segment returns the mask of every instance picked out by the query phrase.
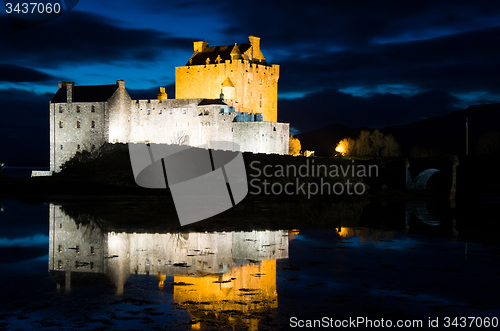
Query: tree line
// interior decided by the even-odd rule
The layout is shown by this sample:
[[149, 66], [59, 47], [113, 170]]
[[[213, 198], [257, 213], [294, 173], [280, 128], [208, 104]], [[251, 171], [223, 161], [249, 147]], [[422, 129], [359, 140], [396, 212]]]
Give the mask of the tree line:
[[357, 139], [349, 138], [345, 138], [340, 141], [336, 148], [337, 152], [343, 155], [354, 156], [387, 157], [394, 157], [400, 155], [400, 148], [399, 144], [392, 135], [385, 135], [377, 129], [372, 132], [363, 129]]

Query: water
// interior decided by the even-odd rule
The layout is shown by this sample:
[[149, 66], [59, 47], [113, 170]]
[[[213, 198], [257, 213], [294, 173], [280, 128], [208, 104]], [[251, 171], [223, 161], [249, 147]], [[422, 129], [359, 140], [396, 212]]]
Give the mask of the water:
[[10, 166], [6, 166], [2, 169], [2, 173], [7, 176], [12, 177], [31, 177], [32, 170], [48, 171], [51, 169], [48, 167], [22, 167]]
[[[500, 249], [492, 223], [485, 215], [499, 206], [495, 202], [481, 203], [456, 212], [441, 204], [416, 202], [384, 205], [364, 202], [335, 207], [341, 217], [330, 226], [325, 225], [297, 228], [243, 229], [208, 231], [164, 232], [141, 218], [139, 228], [119, 214], [116, 204], [106, 202], [89, 208], [88, 203], [29, 204], [8, 200], [2, 202], [0, 246], [0, 291], [0, 328], [16, 330], [87, 330], [198, 329], [263, 330], [286, 329], [308, 323], [321, 323], [324, 327], [359, 317], [362, 329], [383, 319], [393, 322], [421, 323], [426, 329], [430, 319], [437, 320], [443, 328], [446, 317], [479, 317], [483, 320], [499, 318], [500, 302], [497, 281], [500, 274]], [[123, 221], [120, 227], [101, 211], [110, 209]], [[121, 209], [132, 208], [140, 208], [131, 202], [121, 202]], [[264, 201], [259, 201], [262, 210], [269, 210]], [[471, 223], [466, 220], [473, 214], [478, 217]]]

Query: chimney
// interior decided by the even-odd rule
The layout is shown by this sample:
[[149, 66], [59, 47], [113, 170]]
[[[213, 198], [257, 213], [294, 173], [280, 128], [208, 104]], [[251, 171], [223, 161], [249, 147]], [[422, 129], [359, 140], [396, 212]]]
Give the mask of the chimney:
[[254, 54], [255, 52], [259, 53], [260, 51], [260, 37], [257, 37], [252, 35], [248, 37], [250, 38], [249, 39], [250, 43], [253, 48]]
[[200, 52], [205, 48], [208, 47], [209, 43], [202, 41], [195, 41], [197, 42], [193, 42], [193, 46], [194, 50], [195, 53]]
[[61, 81], [58, 82], [58, 87], [59, 89], [67, 85], [66, 84], [66, 83]]
[[125, 81], [122, 79], [117, 79], [116, 82], [116, 86], [117, 84], [119, 88], [124, 88], [125, 86]]
[[72, 103], [73, 97], [73, 92], [74, 82], [66, 82], [67, 94], [67, 103]]

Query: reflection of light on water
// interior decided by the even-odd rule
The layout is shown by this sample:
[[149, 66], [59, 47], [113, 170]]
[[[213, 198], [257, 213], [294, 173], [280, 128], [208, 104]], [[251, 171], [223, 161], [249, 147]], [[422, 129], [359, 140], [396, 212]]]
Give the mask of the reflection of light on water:
[[398, 232], [393, 231], [378, 229], [373, 229], [362, 227], [355, 227], [357, 228], [349, 227], [342, 227], [337, 229], [337, 234], [341, 237], [345, 239], [356, 237], [360, 240], [360, 244], [364, 244], [373, 243], [374, 245], [378, 245], [379, 241], [392, 240]]
[[288, 232], [289, 240], [293, 240], [299, 233], [299, 230], [297, 229], [292, 229], [294, 230], [289, 230]]
[[[209, 274], [193, 276], [189, 275], [175, 276], [174, 280], [176, 284], [183, 284], [174, 286], [174, 302], [186, 305], [195, 322], [200, 320], [213, 319], [208, 315], [213, 315], [218, 323], [226, 322], [234, 326], [238, 323], [244, 323], [251, 330], [257, 330], [258, 322], [260, 317], [254, 314], [278, 307], [276, 285], [276, 259], [258, 261], [248, 261], [248, 264], [230, 267], [225, 274]], [[201, 328], [201, 321], [194, 324], [195, 328]]]

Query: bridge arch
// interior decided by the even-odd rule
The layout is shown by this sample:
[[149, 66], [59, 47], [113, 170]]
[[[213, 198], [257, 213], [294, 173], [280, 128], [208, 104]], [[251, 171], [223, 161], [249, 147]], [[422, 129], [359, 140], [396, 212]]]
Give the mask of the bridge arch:
[[413, 190], [424, 190], [426, 187], [428, 181], [436, 172], [440, 171], [439, 169], [431, 168], [421, 172], [413, 181]]

